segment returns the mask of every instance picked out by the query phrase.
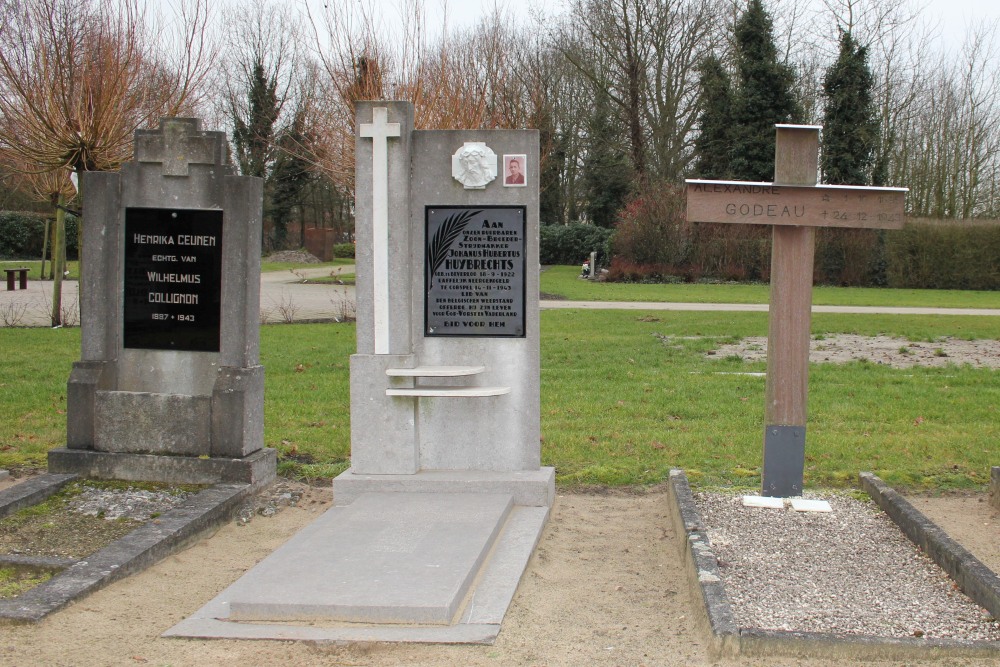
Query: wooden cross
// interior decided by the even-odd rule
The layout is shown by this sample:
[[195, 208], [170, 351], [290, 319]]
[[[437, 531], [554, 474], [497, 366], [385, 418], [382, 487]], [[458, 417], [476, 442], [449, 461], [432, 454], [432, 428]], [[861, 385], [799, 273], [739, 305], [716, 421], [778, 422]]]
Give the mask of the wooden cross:
[[373, 139], [372, 158], [373, 278], [374, 326], [374, 354], [389, 354], [389, 278], [388, 253], [388, 138], [401, 136], [400, 123], [387, 123], [387, 107], [374, 107], [373, 112], [373, 122], [369, 124], [361, 124], [359, 133], [361, 137]]
[[770, 281], [771, 285], [767, 365], [762, 495], [778, 497], [798, 496], [802, 493], [804, 465], [814, 241], [815, 227], [898, 228], [903, 226], [905, 188], [887, 188], [817, 185], [819, 137], [820, 126], [777, 125], [774, 183], [727, 181], [687, 180], [687, 221], [773, 225], [773, 238]]
[[136, 133], [135, 144], [136, 162], [162, 163], [162, 176], [189, 176], [189, 164], [221, 165], [225, 163], [225, 151], [224, 134], [220, 132], [200, 132], [200, 120], [192, 118], [163, 118], [158, 131], [140, 131]]

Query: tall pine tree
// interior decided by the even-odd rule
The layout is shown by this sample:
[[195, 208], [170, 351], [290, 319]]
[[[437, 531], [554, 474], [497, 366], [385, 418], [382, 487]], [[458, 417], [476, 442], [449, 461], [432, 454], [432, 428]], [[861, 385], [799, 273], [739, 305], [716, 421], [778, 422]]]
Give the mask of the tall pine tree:
[[628, 158], [623, 150], [620, 132], [614, 123], [609, 96], [603, 88], [598, 88], [595, 93], [594, 105], [588, 127], [587, 151], [584, 167], [584, 185], [586, 193], [586, 215], [593, 224], [603, 227], [612, 227], [619, 211], [623, 206], [631, 188], [631, 170]]
[[733, 146], [733, 93], [731, 80], [720, 59], [713, 54], [706, 57], [699, 65], [700, 80], [701, 110], [698, 119], [699, 133], [695, 141], [695, 153], [696, 157], [694, 172], [697, 177], [709, 179], [731, 179], [731, 153]]
[[774, 124], [794, 122], [800, 118], [801, 110], [792, 92], [795, 79], [794, 71], [791, 67], [778, 61], [773, 34], [773, 23], [761, 0], [750, 0], [747, 10], [735, 24], [735, 52], [739, 86], [735, 98], [733, 118], [734, 146], [732, 165], [733, 177], [740, 180], [769, 181], [773, 179], [775, 135]]
[[882, 177], [875, 173], [874, 164], [880, 137], [880, 125], [873, 98], [874, 78], [867, 64], [867, 48], [858, 44], [848, 30], [841, 33], [839, 56], [827, 71], [823, 83], [825, 106], [823, 126], [821, 163], [825, 182], [832, 184], [881, 185]]
[[[314, 176], [304, 155], [305, 147], [311, 143], [306, 130], [306, 121], [305, 110], [300, 107], [296, 112], [290, 125], [280, 132], [277, 141], [278, 150], [273, 169], [268, 179], [267, 185], [271, 195], [271, 215], [273, 226], [272, 233], [274, 248], [284, 248], [287, 238], [287, 229], [294, 207], [301, 203], [302, 194]], [[305, 227], [303, 223], [300, 228], [301, 232], [300, 245], [305, 245]]]
[[257, 59], [253, 64], [246, 83], [246, 99], [234, 98], [230, 103], [231, 116], [234, 123], [233, 142], [241, 174], [250, 176], [265, 177], [269, 170], [274, 154], [275, 126], [281, 111], [281, 101], [277, 94], [277, 74], [268, 75], [262, 60]]

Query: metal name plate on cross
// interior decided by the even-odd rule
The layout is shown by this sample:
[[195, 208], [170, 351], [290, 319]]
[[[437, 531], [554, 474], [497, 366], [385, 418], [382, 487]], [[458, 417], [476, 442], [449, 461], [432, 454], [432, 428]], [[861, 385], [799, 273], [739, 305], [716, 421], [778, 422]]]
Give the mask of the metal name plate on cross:
[[774, 183], [727, 181], [687, 180], [687, 221], [773, 225], [770, 308], [767, 365], [762, 495], [778, 497], [801, 496], [803, 486], [814, 243], [815, 227], [874, 228], [902, 228], [906, 188], [888, 188], [818, 185], [819, 126], [777, 125]]

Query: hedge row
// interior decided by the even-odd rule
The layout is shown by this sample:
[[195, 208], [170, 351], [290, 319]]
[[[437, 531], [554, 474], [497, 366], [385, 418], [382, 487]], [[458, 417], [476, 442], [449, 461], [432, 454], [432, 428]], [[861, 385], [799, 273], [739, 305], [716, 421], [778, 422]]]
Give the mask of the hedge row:
[[355, 245], [352, 243], [341, 243], [333, 245], [332, 250], [332, 254], [334, 258], [355, 258]]
[[613, 230], [586, 224], [554, 225], [543, 224], [540, 228], [540, 263], [544, 265], [561, 264], [566, 265], [579, 264], [588, 259], [592, 252], [598, 252], [597, 262], [599, 266], [607, 266], [610, 253], [609, 243]]
[[1000, 290], [1000, 225], [974, 226], [911, 224], [898, 231], [886, 234], [886, 272], [889, 285], [895, 287], [920, 287], [941, 289]]
[[[1000, 290], [1000, 225], [946, 225], [912, 223], [899, 230], [817, 229], [814, 265], [814, 283], [830, 285], [902, 288]], [[613, 242], [617, 251], [608, 280], [626, 282], [693, 281], [705, 278], [724, 280], [768, 280], [770, 271], [770, 229], [761, 227], [699, 224], [692, 226], [683, 242], [684, 254], [673, 261], [636, 262], [624, 249], [617, 235]], [[660, 252], [661, 256], [677, 256], [678, 244], [672, 243], [669, 249]], [[654, 254], [647, 246], [639, 256]]]
[[[934, 223], [920, 221], [908, 223], [902, 230], [817, 229], [813, 280], [818, 284], [876, 287], [991, 290], [1000, 289], [1000, 224]], [[771, 231], [769, 226], [690, 223], [685, 220], [682, 192], [675, 188], [659, 188], [633, 200], [622, 213], [611, 243], [614, 257], [608, 280], [630, 282], [714, 279], [736, 281], [767, 281], [770, 273]]]
[[[37, 259], [41, 257], [44, 239], [45, 222], [47, 217], [51, 220], [51, 217], [36, 213], [11, 211], [0, 211], [0, 259]], [[74, 260], [77, 256], [77, 220], [75, 216], [66, 215], [67, 258]]]

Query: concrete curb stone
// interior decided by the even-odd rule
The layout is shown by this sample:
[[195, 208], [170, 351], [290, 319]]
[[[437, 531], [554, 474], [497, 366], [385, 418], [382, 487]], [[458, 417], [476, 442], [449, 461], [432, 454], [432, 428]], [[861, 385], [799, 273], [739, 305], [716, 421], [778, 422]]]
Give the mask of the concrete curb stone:
[[25, 623], [38, 622], [51, 613], [117, 580], [141, 571], [194, 541], [202, 534], [227, 520], [236, 513], [246, 497], [259, 489], [251, 485], [218, 484], [200, 492], [158, 518], [150, 521], [99, 551], [74, 563], [53, 578], [13, 599], [0, 601], [0, 624]]
[[56, 493], [69, 483], [79, 477], [75, 474], [44, 474], [23, 481], [0, 492], [0, 518], [8, 516], [17, 512], [26, 507], [40, 503], [50, 496]]

